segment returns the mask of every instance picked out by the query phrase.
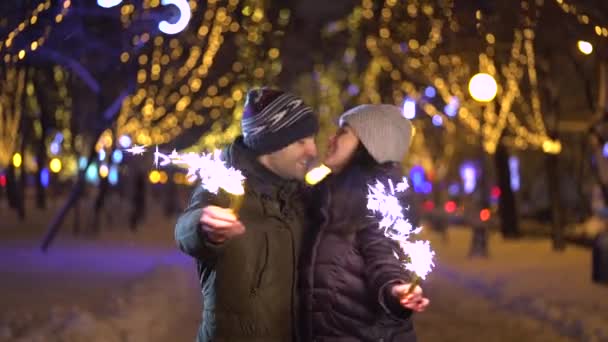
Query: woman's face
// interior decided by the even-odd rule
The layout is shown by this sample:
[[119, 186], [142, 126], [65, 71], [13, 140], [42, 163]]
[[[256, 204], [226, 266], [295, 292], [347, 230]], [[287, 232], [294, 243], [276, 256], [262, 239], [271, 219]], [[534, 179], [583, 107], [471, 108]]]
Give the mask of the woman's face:
[[326, 155], [324, 160], [324, 164], [331, 169], [333, 173], [338, 173], [346, 166], [353, 156], [359, 144], [359, 140], [352, 128], [345, 124], [344, 126], [339, 128], [335, 134], [329, 139]]

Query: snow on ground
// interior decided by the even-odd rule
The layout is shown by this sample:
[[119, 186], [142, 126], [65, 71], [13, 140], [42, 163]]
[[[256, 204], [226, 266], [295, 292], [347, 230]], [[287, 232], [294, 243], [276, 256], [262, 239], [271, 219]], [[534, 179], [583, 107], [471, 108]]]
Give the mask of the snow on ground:
[[[0, 209], [0, 341], [94, 341], [193, 341], [200, 318], [200, 296], [193, 261], [176, 250], [173, 238], [174, 217], [167, 218], [151, 203], [148, 219], [135, 234], [127, 229], [123, 218], [115, 217], [111, 223], [104, 222], [101, 235], [93, 238], [87, 235], [71, 236], [71, 217], [48, 253], [44, 254], [37, 249], [46, 224], [55, 209], [30, 215], [25, 223], [16, 222], [13, 213]], [[608, 288], [590, 283], [590, 251], [571, 247], [561, 254], [552, 253], [548, 242], [539, 240], [505, 241], [494, 235], [490, 241], [490, 258], [486, 260], [471, 260], [467, 258], [470, 235], [468, 229], [449, 229], [449, 239], [444, 243], [435, 233], [427, 232], [438, 254], [437, 261], [438, 267], [423, 286], [432, 303], [428, 311], [416, 316], [415, 322], [420, 341], [494, 341], [498, 342], [523, 341], [605, 341], [608, 325]]]
[[[137, 233], [130, 232], [117, 218], [112, 226], [106, 225], [100, 235], [94, 238], [88, 235], [72, 236], [71, 229], [64, 229], [46, 254], [38, 248], [50, 212], [33, 214], [24, 224], [16, 222], [7, 211], [2, 211], [0, 226], [0, 289], [3, 294], [0, 298], [0, 341], [159, 341], [193, 341], [200, 316], [200, 296], [192, 260], [178, 252], [173, 241], [174, 219], [162, 217], [156, 209]], [[71, 220], [68, 220], [65, 228], [71, 228]]]
[[488, 245], [490, 255], [488, 259], [468, 258], [471, 236], [471, 231], [463, 227], [458, 228], [450, 227], [446, 241], [431, 232], [426, 232], [426, 236], [431, 238], [431, 244], [438, 254], [436, 261], [440, 266], [429, 278], [439, 277], [471, 290], [497, 305], [501, 310], [518, 315], [524, 315], [545, 323], [563, 335], [569, 336], [579, 341], [608, 341], [608, 286], [596, 284], [591, 281], [591, 250], [569, 245], [564, 252], [552, 252], [550, 241], [543, 239], [523, 239], [514, 241], [504, 240], [496, 233], [491, 234]]

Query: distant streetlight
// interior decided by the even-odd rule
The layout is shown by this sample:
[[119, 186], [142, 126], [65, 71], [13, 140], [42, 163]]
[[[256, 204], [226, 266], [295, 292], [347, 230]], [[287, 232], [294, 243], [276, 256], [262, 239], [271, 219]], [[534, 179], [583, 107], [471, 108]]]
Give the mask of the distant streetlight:
[[577, 46], [580, 52], [586, 55], [588, 55], [592, 53], [593, 51], [593, 46], [590, 42], [581, 40], [580, 39], [577, 43]]
[[106, 8], [110, 8], [118, 5], [123, 1], [121, 0], [97, 0], [97, 4], [101, 7]]
[[478, 73], [471, 78], [468, 86], [469, 92], [473, 98], [475, 100], [479, 102], [488, 102], [492, 101], [495, 97], [497, 93], [497, 84], [494, 78], [490, 75], [486, 73]]

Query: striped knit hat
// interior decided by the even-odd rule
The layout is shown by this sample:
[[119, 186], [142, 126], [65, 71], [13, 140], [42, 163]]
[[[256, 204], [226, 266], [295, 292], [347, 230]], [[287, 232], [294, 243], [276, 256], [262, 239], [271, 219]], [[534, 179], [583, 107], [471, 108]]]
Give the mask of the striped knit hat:
[[245, 145], [258, 154], [268, 154], [279, 150], [300, 139], [315, 135], [318, 130], [318, 120], [311, 108], [305, 105], [301, 99], [291, 94], [267, 88], [261, 88], [248, 91], [241, 124]]

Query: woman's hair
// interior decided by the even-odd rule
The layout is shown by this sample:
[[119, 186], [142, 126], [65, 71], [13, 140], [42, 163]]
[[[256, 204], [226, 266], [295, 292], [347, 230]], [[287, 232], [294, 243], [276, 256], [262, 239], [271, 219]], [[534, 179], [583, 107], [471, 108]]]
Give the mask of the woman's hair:
[[328, 210], [331, 225], [341, 230], [344, 229], [350, 231], [357, 228], [356, 226], [366, 224], [373, 214], [367, 208], [367, 203], [368, 185], [375, 183], [377, 178], [385, 183], [387, 179], [391, 179], [395, 184], [401, 180], [402, 172], [400, 164], [393, 162], [389, 162], [381, 164], [375, 161], [363, 144], [359, 143], [351, 159], [340, 174], [332, 176], [328, 181], [328, 185], [331, 196], [330, 206]]

